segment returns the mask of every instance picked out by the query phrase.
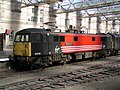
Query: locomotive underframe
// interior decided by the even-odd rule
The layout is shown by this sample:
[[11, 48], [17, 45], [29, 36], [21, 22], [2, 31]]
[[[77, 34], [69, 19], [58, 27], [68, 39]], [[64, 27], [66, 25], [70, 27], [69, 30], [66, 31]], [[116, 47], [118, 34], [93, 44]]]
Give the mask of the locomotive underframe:
[[100, 51], [86, 52], [67, 54], [56, 54], [48, 55], [38, 56], [34, 56], [30, 57], [26, 56], [22, 57], [24, 56], [12, 56], [14, 57], [10, 59], [11, 63], [11, 66], [14, 68], [21, 69], [30, 68], [28, 69], [32, 68], [31, 69], [42, 67], [45, 67], [50, 65], [54, 62], [58, 62], [62, 64], [64, 64], [68, 62], [69, 61], [74, 60], [78, 60], [88, 58], [98, 58], [105, 57], [109, 55], [110, 55], [110, 50], [98, 50]]
[[11, 64], [12, 68], [22, 69], [29, 68], [33, 69], [34, 68], [45, 67], [50, 65], [54, 62], [58, 62], [58, 61], [63, 64], [64, 64], [69, 61], [70, 61], [71, 57], [70, 55], [57, 54], [53, 54], [51, 55], [37, 56], [32, 56], [30, 57], [26, 56], [22, 57], [24, 56], [18, 56], [14, 55], [13, 57], [9, 57]]

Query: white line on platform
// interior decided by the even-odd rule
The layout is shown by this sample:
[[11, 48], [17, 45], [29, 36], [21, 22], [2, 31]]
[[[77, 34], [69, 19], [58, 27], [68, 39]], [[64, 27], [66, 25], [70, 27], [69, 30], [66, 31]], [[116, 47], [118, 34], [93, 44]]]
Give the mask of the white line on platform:
[[1, 62], [9, 61], [9, 58], [1, 58], [0, 61]]

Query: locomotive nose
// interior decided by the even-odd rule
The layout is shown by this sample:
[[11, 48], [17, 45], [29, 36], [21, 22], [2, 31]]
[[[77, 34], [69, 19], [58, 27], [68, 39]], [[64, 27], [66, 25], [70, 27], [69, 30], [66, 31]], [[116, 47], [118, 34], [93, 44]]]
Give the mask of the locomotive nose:
[[27, 42], [15, 42], [14, 45], [13, 50], [15, 55], [22, 56], [31, 56], [31, 43]]

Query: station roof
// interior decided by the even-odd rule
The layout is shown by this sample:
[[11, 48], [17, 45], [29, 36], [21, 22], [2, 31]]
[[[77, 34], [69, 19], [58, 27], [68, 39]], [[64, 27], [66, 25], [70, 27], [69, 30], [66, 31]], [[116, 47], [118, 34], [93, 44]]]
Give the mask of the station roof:
[[[54, 4], [54, 9], [56, 12], [56, 14], [67, 13], [78, 11], [80, 11], [81, 15], [82, 13], [82, 18], [87, 17], [90, 17], [103, 16], [109, 20], [113, 19], [112, 20], [115, 18], [116, 19], [115, 15], [116, 15], [120, 14], [119, 9], [120, 11], [120, 0], [17, 0], [15, 1], [20, 2], [24, 5], [20, 7], [22, 7], [22, 8], [30, 6], [39, 6], [45, 4]], [[109, 19], [109, 16], [111, 16], [113, 17]], [[120, 19], [120, 17], [116, 18], [119, 19]], [[84, 14], [85, 12], [86, 14]], [[87, 16], [85, 15], [87, 14]]]

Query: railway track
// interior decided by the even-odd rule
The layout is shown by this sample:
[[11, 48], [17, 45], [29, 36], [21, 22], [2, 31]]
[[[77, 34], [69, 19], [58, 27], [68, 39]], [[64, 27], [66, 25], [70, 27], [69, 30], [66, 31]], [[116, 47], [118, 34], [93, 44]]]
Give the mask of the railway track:
[[[24, 74], [32, 72], [34, 72], [34, 70], [26, 71], [19, 72], [19, 71], [12, 70], [8, 68], [8, 69], [1, 71], [0, 72], [0, 79], [3, 79], [9, 77], [14, 77], [14, 75]], [[91, 62], [90, 61], [90, 60], [86, 61], [79, 62], [81, 63]], [[77, 63], [78, 63], [78, 62], [74, 62]]]
[[[14, 70], [8, 69], [4, 71], [0, 71], [0, 79], [3, 79], [9, 77], [14, 77], [15, 75], [24, 74], [32, 73], [33, 72], [34, 74], [34, 70], [26, 71], [19, 72]], [[70, 64], [79, 65], [89, 62], [91, 62], [91, 60], [88, 60], [80, 62], [68, 63]], [[113, 61], [109, 62], [109, 64], [116, 63], [120, 62], [120, 60], [115, 60], [117, 61]], [[101, 60], [97, 60], [95, 61], [99, 61]], [[105, 64], [107, 64], [106, 62]], [[101, 64], [100, 63], [100, 65], [101, 65]], [[39, 69], [39, 71], [40, 71], [40, 70]]]
[[66, 88], [64, 87], [72, 86], [85, 83], [99, 80], [103, 78], [108, 77], [120, 75], [120, 61], [118, 60], [119, 61], [111, 62], [108, 64], [101, 64], [89, 67], [89, 68], [84, 69], [80, 70], [76, 70], [68, 72], [57, 74], [50, 76], [43, 76], [38, 78], [22, 81], [6, 85], [0, 86], [0, 89], [7, 90], [32, 90], [30, 89], [34, 90], [41, 89], [39, 90], [44, 90], [51, 89], [49, 90], [57, 89]]

